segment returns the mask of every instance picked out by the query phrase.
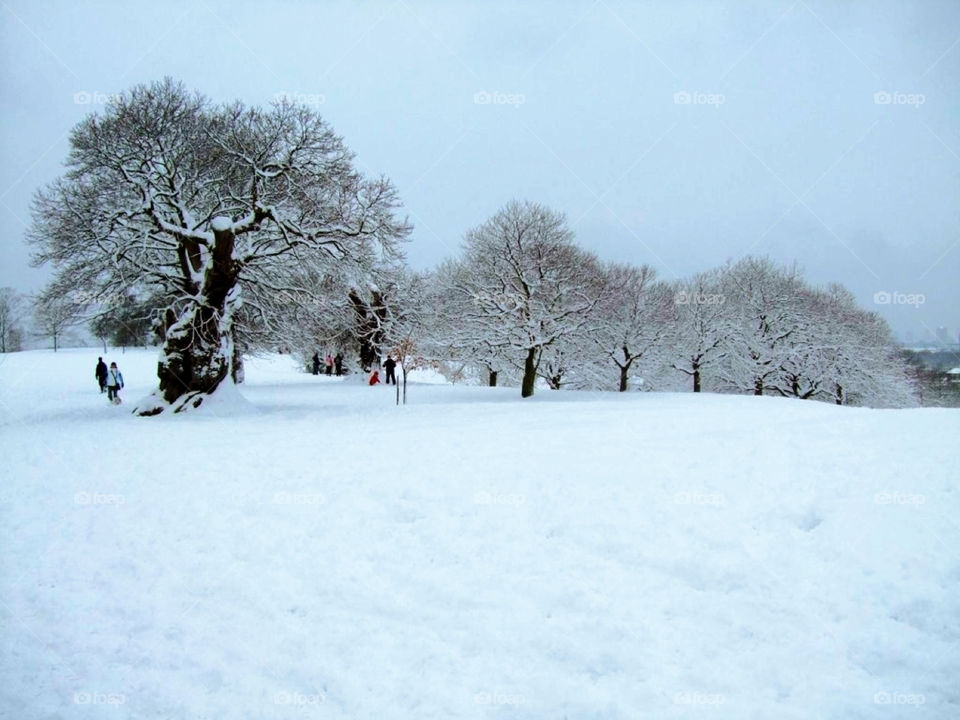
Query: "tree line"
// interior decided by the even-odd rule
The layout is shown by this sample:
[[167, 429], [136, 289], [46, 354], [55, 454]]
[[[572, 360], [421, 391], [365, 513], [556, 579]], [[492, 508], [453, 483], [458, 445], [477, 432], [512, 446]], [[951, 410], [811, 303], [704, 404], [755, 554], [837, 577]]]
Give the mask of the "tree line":
[[517, 386], [525, 398], [538, 387], [623, 391], [634, 389], [739, 392], [882, 406], [911, 404], [915, 397], [886, 322], [857, 306], [851, 294], [839, 285], [816, 289], [796, 269], [753, 256], [683, 280], [663, 280], [652, 267], [606, 262], [578, 246], [563, 214], [533, 202], [513, 201], [465, 235], [461, 254], [426, 272], [413, 272], [405, 263], [401, 246], [412, 230], [390, 181], [361, 175], [343, 141], [314, 110], [282, 101], [266, 109], [235, 104], [217, 105], [169, 80], [134, 88], [74, 128], [65, 175], [36, 194], [30, 233], [35, 262], [52, 264], [55, 277], [43, 295], [42, 305], [83, 308], [98, 338], [128, 332], [141, 337], [150, 326], [162, 348], [156, 393], [135, 410], [144, 416], [198, 406], [223, 380], [241, 380], [243, 354], [285, 347], [308, 357], [320, 346], [353, 352], [357, 369], [369, 369], [389, 352], [398, 361], [404, 381], [409, 368], [428, 363], [452, 375]]

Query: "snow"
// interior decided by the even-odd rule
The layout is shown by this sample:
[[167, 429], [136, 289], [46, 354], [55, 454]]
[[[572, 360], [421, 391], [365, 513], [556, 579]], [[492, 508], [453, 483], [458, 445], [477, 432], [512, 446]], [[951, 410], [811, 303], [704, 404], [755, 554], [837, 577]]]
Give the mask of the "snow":
[[210, 222], [211, 229], [216, 232], [226, 231], [232, 227], [233, 223], [231, 219], [225, 216], [215, 216]]
[[6, 717], [215, 718], [851, 718], [960, 716], [960, 501], [960, 411], [948, 409], [870, 410], [783, 399], [691, 394], [545, 392], [521, 402], [518, 390], [412, 382], [408, 407], [395, 407], [393, 388], [300, 373], [288, 355], [249, 360], [243, 390], [229, 389], [195, 415], [136, 418], [128, 410], [155, 386], [156, 351], [109, 352], [127, 380], [123, 406], [109, 406], [94, 384], [95, 348], [0, 355], [0, 447], [6, 471], [0, 503], [0, 615], [2, 627], [0, 714]]

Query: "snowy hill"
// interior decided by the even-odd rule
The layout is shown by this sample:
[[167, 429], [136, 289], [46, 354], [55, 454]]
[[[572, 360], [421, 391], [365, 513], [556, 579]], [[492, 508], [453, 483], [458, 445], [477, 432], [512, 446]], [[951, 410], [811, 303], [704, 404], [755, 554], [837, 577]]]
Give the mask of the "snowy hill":
[[111, 354], [126, 377], [125, 406], [109, 406], [94, 383], [95, 349], [0, 355], [0, 448], [6, 469], [0, 508], [2, 650], [0, 704], [3, 717], [176, 718], [821, 718], [960, 717], [960, 442], [960, 411], [935, 409], [880, 411], [782, 399], [684, 394], [546, 393], [521, 402], [517, 390], [413, 384], [407, 408], [393, 406], [392, 389], [298, 373], [287, 356], [252, 360], [241, 395], [189, 417], [134, 418], [127, 410], [155, 384], [156, 354], [144, 351]]

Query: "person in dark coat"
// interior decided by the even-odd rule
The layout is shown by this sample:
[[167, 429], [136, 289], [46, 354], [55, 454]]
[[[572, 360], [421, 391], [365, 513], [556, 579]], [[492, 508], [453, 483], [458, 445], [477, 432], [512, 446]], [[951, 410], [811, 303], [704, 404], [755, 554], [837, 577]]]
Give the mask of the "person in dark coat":
[[103, 357], [98, 357], [98, 361], [95, 372], [95, 376], [98, 382], [101, 394], [102, 393], [106, 392], [108, 369], [102, 358]]
[[314, 352], [312, 359], [312, 375], [318, 375], [320, 371], [320, 358], [318, 352]]
[[342, 375], [343, 365], [342, 367], [344, 357], [340, 351], [334, 358], [335, 368], [335, 373], [338, 377]]
[[386, 371], [385, 380], [385, 384], [392, 384], [396, 385], [396, 380], [395, 371], [396, 363], [391, 356], [389, 356], [384, 363], [384, 367]]

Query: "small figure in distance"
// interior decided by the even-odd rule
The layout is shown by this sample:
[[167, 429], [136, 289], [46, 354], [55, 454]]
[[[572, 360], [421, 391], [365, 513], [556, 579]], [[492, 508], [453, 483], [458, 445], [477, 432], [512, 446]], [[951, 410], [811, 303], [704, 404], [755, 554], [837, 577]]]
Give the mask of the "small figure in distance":
[[386, 371], [385, 384], [392, 384], [396, 385], [396, 380], [395, 371], [396, 363], [389, 354], [384, 364], [384, 367]]
[[336, 376], [342, 376], [342, 372], [343, 368], [342, 366], [343, 362], [343, 357], [342, 352], [338, 351], [337, 355], [334, 357], [335, 371]]
[[312, 358], [312, 375], [319, 375], [320, 367], [320, 358], [318, 352], [315, 351]]
[[102, 358], [103, 357], [98, 357], [98, 361], [95, 372], [95, 376], [98, 382], [101, 394], [105, 392], [106, 388], [108, 369]]
[[369, 380], [369, 386], [373, 386], [380, 383], [379, 370], [375, 369], [372, 374]]
[[334, 361], [333, 356], [327, 353], [325, 362], [326, 366], [326, 375], [331, 376], [333, 372]]
[[114, 404], [120, 405], [119, 391], [124, 387], [123, 377], [115, 362], [111, 362], [106, 382], [108, 394], [108, 401]]

